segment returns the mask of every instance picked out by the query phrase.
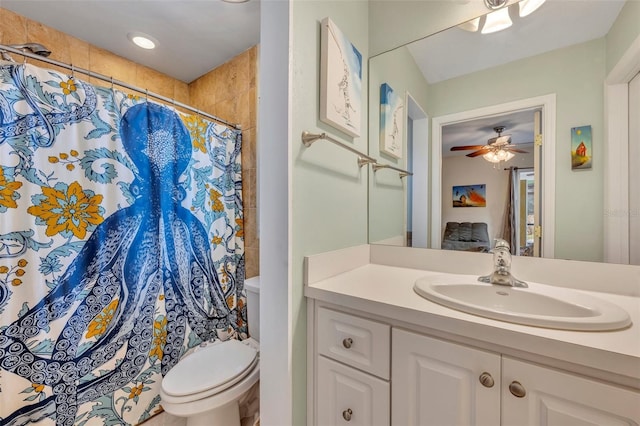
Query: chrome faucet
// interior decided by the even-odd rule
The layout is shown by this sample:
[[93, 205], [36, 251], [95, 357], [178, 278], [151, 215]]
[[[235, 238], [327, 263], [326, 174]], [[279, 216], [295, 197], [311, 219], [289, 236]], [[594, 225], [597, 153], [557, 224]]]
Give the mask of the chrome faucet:
[[488, 275], [479, 277], [477, 281], [493, 284], [506, 286], [527, 288], [529, 286], [525, 282], [517, 279], [510, 273], [511, 265], [511, 259], [510, 246], [507, 241], [500, 239], [496, 239], [495, 246], [493, 252], [493, 257], [494, 271]]

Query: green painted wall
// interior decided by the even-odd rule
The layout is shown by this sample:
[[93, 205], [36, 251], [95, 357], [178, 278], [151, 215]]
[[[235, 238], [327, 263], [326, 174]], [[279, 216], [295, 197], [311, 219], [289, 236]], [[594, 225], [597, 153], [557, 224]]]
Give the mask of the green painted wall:
[[[555, 93], [557, 105], [556, 140], [556, 188], [555, 258], [594, 261], [603, 261], [603, 154], [603, 83], [605, 76], [605, 39], [596, 40], [547, 53], [432, 85], [429, 89], [429, 111], [434, 117], [517, 100]], [[572, 127], [591, 125], [593, 133], [593, 169], [572, 171], [570, 156], [570, 132]]]
[[[397, 159], [384, 153], [380, 153], [380, 87], [382, 83], [388, 83], [403, 100], [408, 92], [422, 109], [426, 110], [428, 95], [428, 85], [406, 46], [369, 59], [369, 99], [372, 106], [369, 110], [369, 155], [383, 163], [407, 170], [406, 136], [408, 132], [404, 122], [404, 151], [401, 159]], [[379, 170], [369, 182], [369, 241], [373, 243], [398, 236], [403, 236], [406, 211], [405, 189], [409, 178], [400, 179], [397, 172], [389, 170]], [[407, 106], [405, 100], [405, 115]]]
[[627, 0], [619, 15], [606, 37], [606, 62], [607, 66], [606, 70], [608, 74], [618, 62], [634, 40], [640, 36], [640, 0]]
[[[300, 143], [300, 134], [304, 131], [327, 134], [363, 152], [367, 152], [367, 70], [366, 61], [369, 56], [368, 45], [368, 1], [343, 1], [307, 0], [293, 2], [291, 21], [292, 29], [292, 100], [290, 105], [292, 112], [292, 147], [291, 151], [292, 177], [291, 199], [293, 212], [292, 221], [292, 313], [293, 425], [306, 425], [306, 303], [303, 293], [303, 262], [304, 256], [367, 243], [367, 192], [368, 168], [357, 168], [357, 156], [326, 141], [320, 141], [307, 148]], [[352, 138], [319, 120], [320, 42], [320, 21], [329, 16], [363, 56], [362, 125], [360, 138]]]

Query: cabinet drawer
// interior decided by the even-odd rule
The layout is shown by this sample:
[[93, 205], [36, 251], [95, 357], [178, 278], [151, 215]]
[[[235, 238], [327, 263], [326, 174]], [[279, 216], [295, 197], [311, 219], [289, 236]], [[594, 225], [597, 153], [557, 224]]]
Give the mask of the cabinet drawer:
[[324, 308], [319, 308], [318, 313], [318, 353], [376, 375], [384, 379], [389, 379], [390, 363], [390, 326], [385, 324], [353, 316]]
[[319, 355], [318, 359], [317, 400], [317, 426], [339, 425], [368, 426], [389, 425], [390, 416], [389, 397], [390, 387], [388, 382], [323, 357]]

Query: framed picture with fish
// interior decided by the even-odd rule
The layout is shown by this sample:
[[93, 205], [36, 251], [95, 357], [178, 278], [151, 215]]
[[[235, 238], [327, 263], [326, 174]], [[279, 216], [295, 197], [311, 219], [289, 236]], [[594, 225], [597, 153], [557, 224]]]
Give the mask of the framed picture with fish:
[[590, 125], [575, 127], [571, 128], [571, 166], [572, 170], [579, 169], [590, 169], [592, 166], [592, 129]]
[[452, 191], [453, 207], [486, 207], [486, 184], [477, 184], [475, 185], [453, 186]]

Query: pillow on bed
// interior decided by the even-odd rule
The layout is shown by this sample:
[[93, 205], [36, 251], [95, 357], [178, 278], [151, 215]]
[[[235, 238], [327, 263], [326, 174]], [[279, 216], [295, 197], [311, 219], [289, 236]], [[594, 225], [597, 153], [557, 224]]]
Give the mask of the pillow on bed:
[[457, 222], [447, 222], [445, 230], [443, 239], [446, 241], [458, 241], [459, 239], [459, 231], [458, 233], [459, 223]]
[[487, 228], [487, 223], [473, 223], [471, 233], [471, 241], [478, 242], [488, 242], [489, 240]]
[[469, 242], [474, 241], [472, 238], [472, 224], [469, 222], [461, 222], [458, 229], [459, 235], [459, 241]]

